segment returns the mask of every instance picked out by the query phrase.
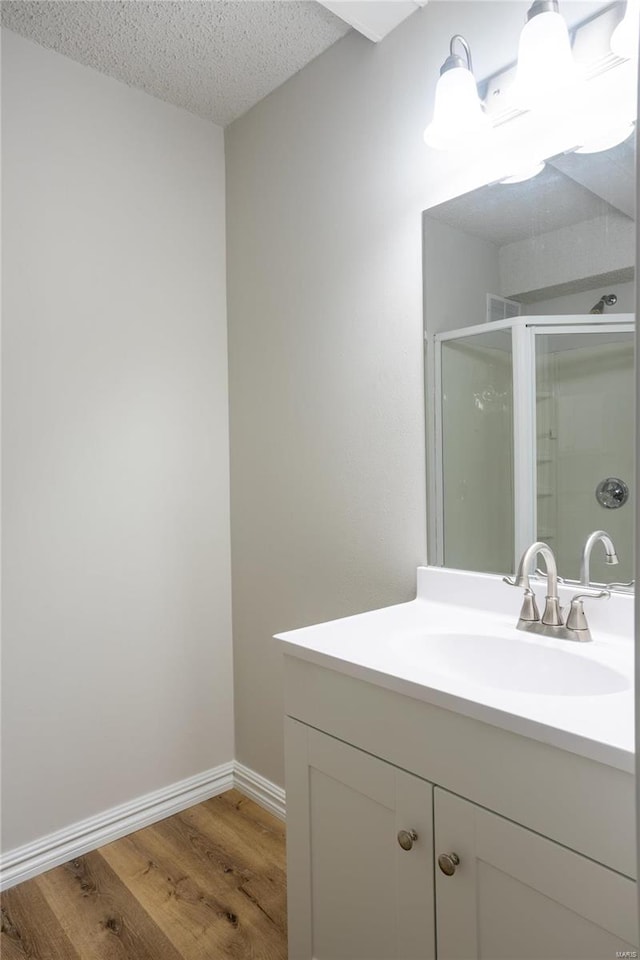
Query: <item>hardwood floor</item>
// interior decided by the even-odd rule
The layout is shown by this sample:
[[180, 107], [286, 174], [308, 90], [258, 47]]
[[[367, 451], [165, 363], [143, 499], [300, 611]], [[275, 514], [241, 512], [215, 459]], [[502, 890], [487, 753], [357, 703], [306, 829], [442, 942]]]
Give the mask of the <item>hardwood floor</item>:
[[234, 789], [119, 840], [8, 890], [2, 896], [2, 925], [0, 954], [4, 960], [224, 960], [286, 960], [285, 825]]

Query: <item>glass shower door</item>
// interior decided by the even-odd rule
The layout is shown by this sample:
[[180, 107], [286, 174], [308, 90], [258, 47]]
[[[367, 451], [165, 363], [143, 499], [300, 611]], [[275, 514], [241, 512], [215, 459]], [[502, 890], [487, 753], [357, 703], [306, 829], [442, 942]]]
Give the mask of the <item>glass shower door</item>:
[[[566, 579], [579, 579], [582, 548], [588, 535], [597, 528], [607, 530], [616, 545], [619, 561], [617, 566], [605, 565], [601, 544], [595, 547], [591, 563], [591, 580], [600, 583], [633, 579], [633, 506], [635, 419], [634, 367], [634, 335], [631, 327], [610, 325], [606, 328], [535, 328], [535, 376], [536, 384], [535, 425], [536, 447], [535, 457], [537, 538], [549, 542], [556, 555], [559, 569]], [[598, 493], [599, 486], [608, 480], [619, 480], [621, 485], [614, 496]], [[629, 491], [628, 500], [624, 500], [624, 489]]]
[[514, 529], [513, 401], [512, 331], [508, 328], [445, 339], [441, 342], [439, 396], [441, 405], [440, 424], [441, 468], [436, 482], [441, 486], [437, 500], [442, 505], [439, 536], [439, 562], [446, 566], [475, 571], [506, 573], [513, 569]]

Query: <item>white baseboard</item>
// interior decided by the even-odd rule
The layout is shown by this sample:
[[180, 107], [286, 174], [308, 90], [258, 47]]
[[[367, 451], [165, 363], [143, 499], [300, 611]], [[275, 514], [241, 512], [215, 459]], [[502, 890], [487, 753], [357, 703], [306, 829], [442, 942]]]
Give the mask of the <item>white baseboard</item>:
[[271, 782], [256, 772], [235, 760], [234, 765], [234, 787], [280, 819], [285, 821], [285, 793], [284, 789]]
[[248, 767], [234, 760], [192, 777], [142, 796], [8, 852], [0, 857], [0, 890], [4, 890], [110, 842], [228, 790], [234, 787], [280, 819], [285, 820], [285, 791]]
[[[6, 889], [132, 832], [226, 791], [236, 785], [235, 774], [237, 765], [231, 761], [197, 775], [135, 799], [48, 835], [38, 840], [7, 852], [0, 859], [0, 889]], [[237, 788], [247, 793], [241, 785]], [[258, 802], [262, 801], [251, 794]], [[251, 780], [259, 775], [253, 774]]]

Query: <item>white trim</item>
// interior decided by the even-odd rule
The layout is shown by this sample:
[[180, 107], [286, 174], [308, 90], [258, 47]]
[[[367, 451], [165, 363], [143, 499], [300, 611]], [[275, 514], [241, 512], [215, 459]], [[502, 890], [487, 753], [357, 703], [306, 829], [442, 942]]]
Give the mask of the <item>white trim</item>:
[[550, 336], [558, 334], [571, 334], [582, 333], [586, 335], [599, 335], [611, 333], [619, 333], [623, 332], [633, 334], [635, 331], [635, 325], [627, 323], [611, 324], [599, 324], [567, 325], [554, 326], [549, 329], [544, 329], [536, 330], [536, 325], [530, 325], [536, 334]]
[[435, 538], [436, 544], [435, 563], [439, 566], [445, 566], [444, 543], [444, 466], [443, 443], [443, 415], [442, 392], [442, 343], [434, 340], [433, 392], [433, 406], [435, 421], [434, 431], [435, 451], [434, 487], [435, 493], [433, 507], [435, 514]]
[[[57, 831], [35, 841], [9, 851], [0, 858], [0, 889], [6, 889], [112, 841], [228, 790], [236, 784], [236, 764], [230, 761], [202, 773], [147, 794]], [[248, 771], [251, 777], [261, 781], [257, 774]]]
[[234, 787], [242, 793], [252, 799], [265, 809], [280, 819], [285, 821], [286, 815], [286, 805], [285, 790], [239, 762], [235, 760], [234, 767]]
[[536, 380], [534, 326], [519, 326], [512, 329], [512, 384], [513, 406], [513, 447], [514, 541], [513, 572], [517, 571], [519, 561], [528, 545], [537, 540], [537, 476], [535, 467], [537, 454], [536, 423]]
[[602, 330], [615, 326], [629, 324], [635, 328], [635, 315], [628, 313], [605, 315], [578, 314], [574, 315], [550, 315], [546, 316], [524, 315], [497, 321], [491, 321], [446, 331], [434, 334], [434, 338], [437, 342], [441, 342], [462, 337], [479, 335], [491, 331], [510, 328], [559, 326], [568, 327], [572, 330], [577, 326], [589, 327], [591, 333], [594, 327], [598, 327]]
[[426, 446], [425, 451], [427, 486], [427, 563], [434, 565], [443, 565], [441, 544], [442, 510], [438, 510], [437, 505], [441, 502], [441, 459], [442, 443], [440, 434], [442, 423], [440, 411], [440, 391], [437, 376], [441, 346], [428, 336], [425, 330], [424, 339], [424, 366], [425, 386], [424, 405]]
[[377, 43], [382, 40], [402, 22], [419, 8], [426, 5], [427, 0], [387, 0], [383, 2], [379, 0], [318, 0], [321, 4], [346, 23], [371, 41]]

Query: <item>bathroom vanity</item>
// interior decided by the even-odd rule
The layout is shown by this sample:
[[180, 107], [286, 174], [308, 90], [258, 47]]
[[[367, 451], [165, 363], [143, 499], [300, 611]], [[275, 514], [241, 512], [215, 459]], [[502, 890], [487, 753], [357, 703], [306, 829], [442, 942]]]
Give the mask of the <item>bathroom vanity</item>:
[[[515, 629], [521, 597], [495, 576], [434, 568], [419, 568], [416, 601], [279, 635], [285, 657], [287, 834], [290, 960], [393, 960], [397, 958], [553, 958], [613, 958], [638, 948], [635, 887], [632, 597], [620, 595], [588, 606], [594, 642], [582, 644], [526, 635]], [[576, 591], [560, 587], [563, 604]]]

